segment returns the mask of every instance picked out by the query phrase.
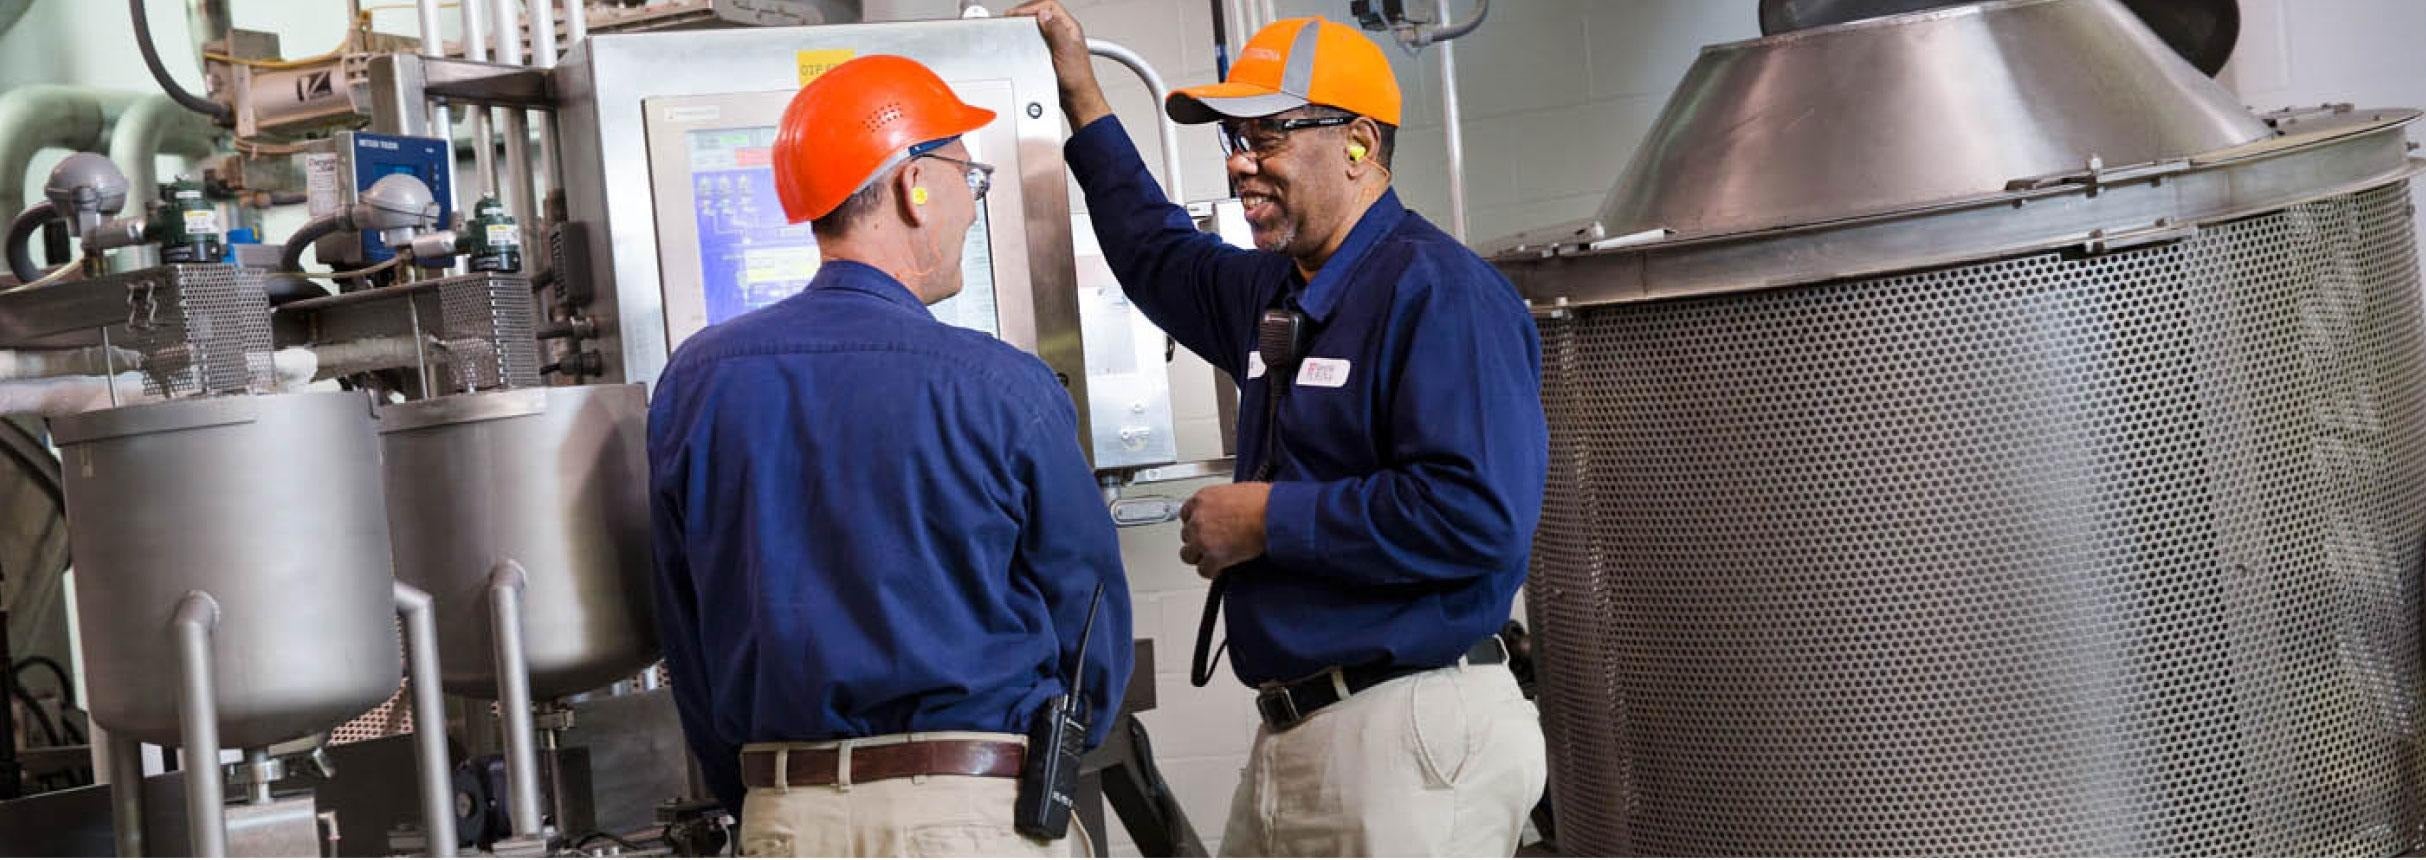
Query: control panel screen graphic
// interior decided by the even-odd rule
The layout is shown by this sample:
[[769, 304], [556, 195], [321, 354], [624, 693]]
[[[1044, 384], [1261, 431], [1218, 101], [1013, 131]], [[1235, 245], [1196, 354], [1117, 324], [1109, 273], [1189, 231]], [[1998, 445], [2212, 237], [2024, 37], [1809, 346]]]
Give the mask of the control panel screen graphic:
[[[804, 289], [820, 265], [819, 251], [809, 224], [787, 225], [774, 185], [771, 154], [776, 129], [769, 126], [688, 131], [689, 171], [699, 249], [706, 323], [713, 325], [786, 299]], [[929, 307], [945, 323], [998, 335], [988, 222], [983, 205], [963, 249], [964, 288], [960, 295]]]

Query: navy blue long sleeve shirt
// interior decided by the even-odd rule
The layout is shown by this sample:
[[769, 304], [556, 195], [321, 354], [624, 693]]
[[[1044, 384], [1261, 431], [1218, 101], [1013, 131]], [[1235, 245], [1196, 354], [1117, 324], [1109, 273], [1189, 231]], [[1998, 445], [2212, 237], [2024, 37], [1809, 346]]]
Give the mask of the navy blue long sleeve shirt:
[[[1241, 382], [1238, 476], [1251, 476], [1265, 459], [1277, 456], [1266, 516], [1267, 554], [1228, 570], [1227, 631], [1234, 672], [1247, 684], [1297, 679], [1331, 667], [1431, 668], [1447, 665], [1504, 624], [1523, 579], [1546, 479], [1548, 434], [1539, 395], [1540, 344], [1528, 311], [1510, 283], [1485, 262], [1385, 192], [1309, 284], [1285, 255], [1237, 249], [1204, 232], [1164, 197], [1116, 119], [1105, 117], [1076, 132], [1065, 151], [1107, 259], [1131, 300], [1176, 340]], [[1314, 324], [1309, 349], [1279, 409], [1279, 452], [1265, 450], [1265, 401], [1270, 383], [1254, 350], [1260, 314], [1285, 304], [1299, 309]]]
[[826, 740], [919, 731], [1026, 732], [1031, 714], [1063, 688], [1094, 586], [1104, 585], [1102, 605], [1085, 656], [1084, 681], [1098, 743], [1122, 700], [1132, 657], [1130, 603], [1112, 524], [1078, 444], [1074, 407], [1046, 364], [991, 337], [938, 322], [897, 280], [862, 264], [828, 261], [800, 295], [703, 331], [682, 345], [657, 383], [648, 426], [658, 614], [679, 716], [711, 789], [737, 814], [743, 797], [737, 754], [745, 742]]

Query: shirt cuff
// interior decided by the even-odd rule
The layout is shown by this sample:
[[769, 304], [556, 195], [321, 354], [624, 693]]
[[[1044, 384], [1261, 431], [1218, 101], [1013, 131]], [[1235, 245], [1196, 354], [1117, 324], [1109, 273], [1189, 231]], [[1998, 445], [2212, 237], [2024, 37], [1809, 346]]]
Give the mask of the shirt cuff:
[[1136, 153], [1134, 145], [1116, 115], [1107, 114], [1075, 132], [1065, 144], [1065, 159], [1069, 162], [1074, 173], [1082, 177], [1094, 175], [1124, 160], [1136, 161], [1142, 164], [1142, 156]]
[[1272, 483], [1268, 498], [1264, 525], [1266, 530], [1266, 557], [1283, 566], [1301, 566], [1316, 563], [1321, 556], [1316, 523], [1318, 497], [1323, 485], [1316, 482], [1292, 481]]

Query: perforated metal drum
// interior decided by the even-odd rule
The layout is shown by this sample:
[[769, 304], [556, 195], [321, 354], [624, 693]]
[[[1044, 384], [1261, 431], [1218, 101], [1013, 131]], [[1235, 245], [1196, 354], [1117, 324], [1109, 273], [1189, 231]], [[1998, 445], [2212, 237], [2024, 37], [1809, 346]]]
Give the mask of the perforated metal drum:
[[[1496, 262], [1537, 307], [1553, 464], [1527, 601], [1537, 635], [1559, 848], [1580, 855], [2288, 855], [2413, 853], [2426, 848], [2419, 590], [2426, 526], [2426, 350], [2403, 126], [2416, 112], [2334, 109], [2230, 119], [2229, 95], [2181, 65], [2160, 76], [2093, 72], [2180, 63], [2145, 36], [2107, 33], [2132, 20], [2111, 0], [2012, 0], [1706, 49], [1598, 223], [1516, 242]], [[2103, 100], [2005, 110], [1999, 83], [2078, 79], [2047, 64], [2059, 58], [2112, 83]], [[2031, 156], [2009, 164], [1951, 149], [1929, 165], [1862, 158], [1899, 126]], [[1821, 87], [1831, 67], [1939, 67], [1926, 93], [1967, 98], [1895, 104], [1906, 93]], [[1755, 85], [1795, 68], [1803, 105]], [[2212, 135], [2133, 132], [2174, 122]], [[2141, 162], [2100, 161], [2135, 144]], [[1830, 189], [1873, 182], [1858, 199]]]
[[2183, 243], [2082, 260], [2054, 252], [1901, 276], [1715, 298], [1590, 308], [1543, 323], [1554, 471], [1528, 600], [1541, 631], [1561, 845], [1585, 854], [2286, 854], [2403, 853], [2419, 845], [2418, 559], [2426, 521], [2426, 353], [2406, 189], [2396, 185], [2219, 226]]

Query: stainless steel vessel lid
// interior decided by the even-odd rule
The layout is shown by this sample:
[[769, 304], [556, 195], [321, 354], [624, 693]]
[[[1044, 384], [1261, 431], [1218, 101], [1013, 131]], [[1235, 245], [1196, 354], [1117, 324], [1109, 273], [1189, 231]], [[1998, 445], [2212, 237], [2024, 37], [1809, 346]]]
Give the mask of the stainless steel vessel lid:
[[1904, 210], [2002, 191], [2014, 179], [2081, 170], [2088, 164], [2125, 165], [2184, 158], [2263, 140], [2274, 133], [2231, 93], [2187, 63], [2117, 0], [2003, 0], [1807, 29], [1704, 49], [1602, 208], [1599, 221], [1608, 237], [1662, 230], [1679, 237], [1729, 234]]

